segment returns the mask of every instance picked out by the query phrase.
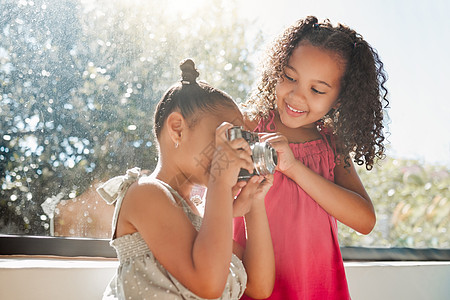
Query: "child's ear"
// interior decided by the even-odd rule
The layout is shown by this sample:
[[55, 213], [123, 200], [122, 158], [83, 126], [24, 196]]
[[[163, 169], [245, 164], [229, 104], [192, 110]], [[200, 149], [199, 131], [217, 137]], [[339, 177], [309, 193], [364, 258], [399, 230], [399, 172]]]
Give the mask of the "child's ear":
[[182, 133], [186, 126], [186, 121], [180, 112], [171, 112], [167, 118], [166, 123], [167, 129], [171, 139], [172, 139], [173, 143], [178, 147], [181, 141]]

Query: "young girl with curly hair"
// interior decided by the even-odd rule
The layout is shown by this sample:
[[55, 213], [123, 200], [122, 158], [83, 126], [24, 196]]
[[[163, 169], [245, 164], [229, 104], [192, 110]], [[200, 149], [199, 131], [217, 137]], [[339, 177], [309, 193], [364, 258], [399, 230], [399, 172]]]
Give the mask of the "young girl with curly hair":
[[[314, 17], [307, 17], [288, 28], [278, 39], [270, 50], [257, 88], [245, 105], [245, 122], [249, 130], [260, 132], [261, 139], [269, 142], [277, 150], [278, 162], [273, 185], [265, 197], [265, 202], [272, 238], [275, 256], [276, 275], [274, 289], [270, 299], [350, 299], [337, 233], [337, 220], [363, 234], [369, 234], [377, 221], [372, 203], [355, 170], [353, 162], [371, 169], [375, 159], [384, 156], [383, 109], [388, 106], [385, 71], [376, 51], [355, 31], [341, 24], [334, 26], [328, 21], [320, 22]], [[245, 247], [245, 224], [243, 218], [235, 218], [234, 223], [234, 239]]]

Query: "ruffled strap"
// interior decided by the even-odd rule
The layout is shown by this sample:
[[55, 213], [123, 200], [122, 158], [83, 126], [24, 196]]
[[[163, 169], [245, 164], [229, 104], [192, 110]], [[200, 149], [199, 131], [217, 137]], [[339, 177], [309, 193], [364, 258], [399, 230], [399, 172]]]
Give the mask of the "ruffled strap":
[[274, 119], [275, 115], [273, 110], [270, 110], [269, 113], [269, 117], [266, 119], [261, 118], [257, 126], [254, 130], [254, 132], [275, 132], [276, 130]]
[[336, 137], [332, 130], [324, 124], [323, 120], [320, 120], [315, 123], [319, 130], [319, 132], [324, 140], [327, 141], [327, 142], [333, 151], [334, 155], [338, 155], [336, 153]]
[[334, 178], [334, 169], [336, 165], [336, 161], [339, 161], [340, 157], [338, 151], [337, 153], [336, 135], [334, 134], [332, 129], [328, 127], [324, 124], [323, 120], [316, 121], [316, 125], [319, 129], [319, 133], [321, 134], [322, 138], [326, 143], [328, 147], [333, 155], [329, 157], [330, 174], [330, 178]]
[[97, 191], [104, 200], [110, 205], [116, 203], [113, 217], [112, 222], [112, 239], [114, 239], [115, 235], [118, 217], [122, 201], [129, 187], [137, 180], [142, 176], [141, 170], [138, 166], [128, 170], [125, 175], [115, 177], [110, 179], [97, 188]]
[[110, 179], [97, 188], [97, 191], [100, 195], [109, 205], [113, 204], [124, 197], [126, 192], [130, 185], [138, 179], [141, 175], [141, 170], [138, 166], [128, 170], [125, 175], [115, 177]]

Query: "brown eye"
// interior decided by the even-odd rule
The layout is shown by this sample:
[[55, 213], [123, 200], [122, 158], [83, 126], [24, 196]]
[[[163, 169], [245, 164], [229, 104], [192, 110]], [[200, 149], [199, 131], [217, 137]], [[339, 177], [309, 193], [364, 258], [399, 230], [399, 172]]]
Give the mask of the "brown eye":
[[314, 88], [311, 88], [312, 91], [317, 94], [325, 94], [325, 92], [322, 92]]
[[284, 76], [288, 81], [295, 82], [295, 80], [287, 75], [288, 74], [284, 74]]

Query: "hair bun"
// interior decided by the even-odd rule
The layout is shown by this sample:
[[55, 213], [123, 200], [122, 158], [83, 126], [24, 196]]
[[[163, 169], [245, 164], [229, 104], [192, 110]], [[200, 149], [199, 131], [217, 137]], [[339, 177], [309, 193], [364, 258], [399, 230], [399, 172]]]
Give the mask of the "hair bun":
[[182, 83], [190, 84], [195, 83], [198, 76], [199, 76], [199, 72], [195, 69], [195, 64], [192, 59], [184, 59], [180, 64], [180, 68], [182, 72], [181, 76], [182, 78]]

